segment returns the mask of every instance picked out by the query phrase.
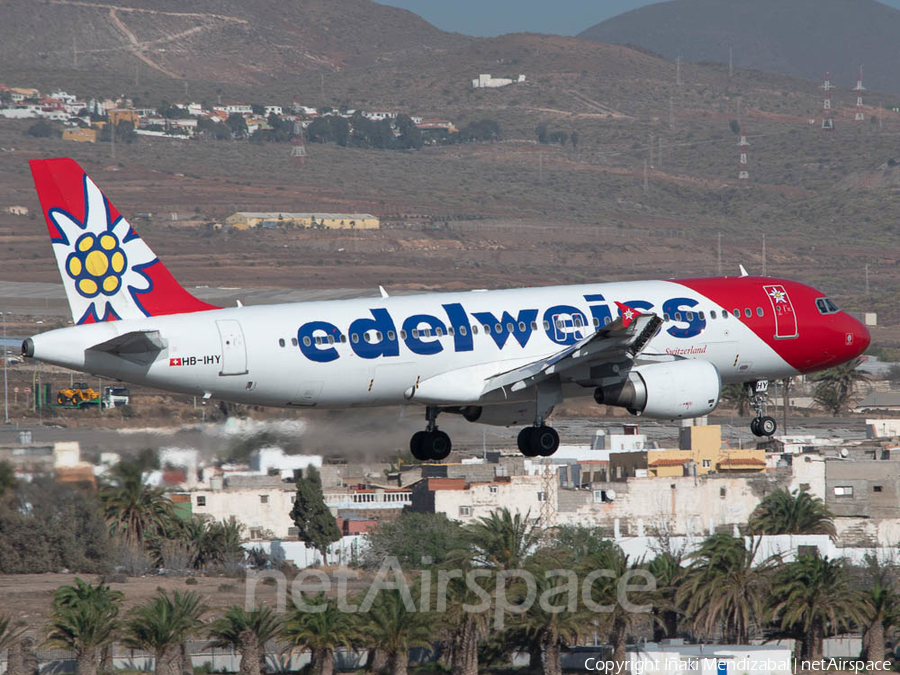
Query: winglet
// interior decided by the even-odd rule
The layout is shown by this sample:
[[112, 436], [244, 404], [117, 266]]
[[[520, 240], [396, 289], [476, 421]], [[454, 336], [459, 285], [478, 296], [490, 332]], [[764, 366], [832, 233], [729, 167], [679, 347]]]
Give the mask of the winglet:
[[745, 277], [749, 275], [748, 274], [746, 270], [742, 264], [739, 265], [740, 275], [741, 277]]
[[623, 328], [626, 328], [642, 313], [637, 310], [615, 300], [615, 304], [619, 310]]

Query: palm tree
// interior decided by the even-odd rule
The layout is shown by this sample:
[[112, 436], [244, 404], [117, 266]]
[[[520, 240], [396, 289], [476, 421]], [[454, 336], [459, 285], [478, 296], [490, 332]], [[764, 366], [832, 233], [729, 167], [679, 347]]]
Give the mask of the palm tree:
[[822, 500], [805, 491], [796, 491], [792, 493], [786, 488], [781, 488], [765, 496], [750, 516], [748, 524], [751, 532], [758, 535], [803, 534], [826, 534], [834, 538], [836, 533], [832, 514]]
[[170, 597], [165, 591], [160, 590], [156, 596], [143, 604], [133, 609], [126, 625], [125, 644], [132, 648], [148, 650], [154, 654], [156, 675], [180, 675], [182, 664], [182, 643], [199, 633], [203, 626], [201, 617], [208, 610], [200, 595], [192, 591], [184, 593], [177, 591]]
[[466, 537], [471, 549], [471, 557], [474, 564], [491, 569], [514, 569], [521, 568], [526, 558], [538, 541], [541, 534], [528, 517], [517, 512], [514, 516], [507, 507], [492, 511], [489, 516], [482, 517], [466, 527]]
[[885, 652], [885, 634], [900, 626], [900, 598], [897, 594], [896, 584], [892, 580], [884, 578], [877, 578], [863, 592], [862, 624], [864, 628], [862, 661], [878, 661], [883, 660]]
[[780, 629], [801, 635], [802, 644], [801, 659], [821, 660], [823, 656], [823, 643], [825, 637], [862, 623], [865, 605], [862, 596], [851, 587], [850, 581], [841, 563], [824, 558], [816, 553], [802, 555], [796, 561], [783, 566], [774, 585], [771, 602], [773, 617]]
[[[479, 644], [486, 637], [490, 611], [478, 612], [467, 611], [464, 607], [480, 605], [481, 597], [473, 586], [465, 581], [465, 575], [473, 569], [478, 568], [494, 572], [520, 568], [538, 542], [539, 532], [527, 517], [518, 513], [514, 515], [506, 508], [501, 508], [465, 527], [463, 531], [464, 548], [451, 552], [449, 562], [454, 569], [463, 569], [464, 578], [451, 578], [447, 587], [448, 611], [444, 620], [450, 634], [451, 668], [454, 675], [476, 675], [478, 671], [478, 656]], [[476, 582], [481, 588], [496, 591], [496, 584], [484, 577], [479, 577]]]
[[654, 629], [654, 641], [658, 642], [663, 639], [677, 637], [678, 621], [679, 613], [675, 595], [683, 575], [682, 560], [681, 556], [670, 552], [663, 552], [651, 560], [647, 569], [656, 580], [657, 588], [654, 596], [653, 613], [656, 618]]
[[747, 644], [751, 636], [757, 633], [765, 618], [765, 603], [769, 590], [769, 573], [772, 567], [771, 559], [753, 565], [761, 540], [757, 539], [748, 549], [742, 539], [720, 532], [705, 539], [697, 550], [688, 556], [691, 561], [675, 597], [678, 603], [692, 619], [694, 628], [707, 636], [713, 635], [718, 627], [723, 627], [725, 642]]
[[591, 621], [596, 615], [577, 601], [574, 606], [569, 604], [568, 589], [569, 580], [563, 575], [549, 576], [544, 573], [550, 569], [560, 569], [561, 556], [550, 552], [537, 555], [529, 561], [528, 569], [536, 581], [536, 598], [547, 598], [547, 602], [533, 601], [524, 613], [515, 615], [509, 624], [513, 630], [519, 629], [527, 641], [541, 646], [543, 650], [543, 675], [561, 675], [561, 647], [577, 644], [580, 637], [592, 630]]
[[[647, 612], [631, 611], [619, 601], [618, 588], [623, 577], [646, 567], [641, 561], [633, 561], [613, 542], [605, 540], [597, 552], [590, 557], [587, 565], [590, 570], [608, 570], [613, 574], [595, 579], [590, 589], [590, 597], [595, 603], [609, 607], [609, 611], [598, 614], [599, 627], [609, 635], [609, 641], [613, 648], [613, 660], [618, 666], [626, 662], [626, 642], [628, 630], [634, 626], [654, 617]], [[627, 597], [631, 605], [652, 607], [653, 593], [646, 591], [631, 591]]]
[[280, 635], [281, 622], [271, 608], [263, 607], [249, 612], [239, 605], [233, 605], [228, 607], [224, 615], [212, 622], [207, 629], [213, 640], [210, 648], [223, 648], [232, 647], [241, 653], [241, 673], [248, 672], [258, 675], [265, 660], [265, 645]]
[[23, 627], [17, 628], [13, 625], [12, 618], [7, 615], [0, 615], [0, 655], [4, 651], [11, 648], [24, 631]]
[[102, 488], [100, 494], [105, 516], [110, 528], [110, 535], [121, 535], [128, 545], [137, 548], [142, 548], [146, 539], [154, 534], [171, 530], [176, 521], [171, 500], [166, 497], [163, 489], [143, 485], [141, 469], [126, 463], [120, 463], [114, 470], [115, 482]]
[[409, 655], [409, 650], [416, 646], [430, 646], [434, 630], [429, 613], [416, 611], [407, 607], [400, 589], [380, 590], [378, 596], [367, 614], [365, 634], [373, 646], [386, 652], [388, 656], [388, 663], [391, 675], [407, 675]]
[[342, 646], [349, 646], [355, 635], [356, 631], [351, 615], [341, 610], [337, 605], [336, 601], [325, 597], [323, 592], [309, 598], [303, 593], [302, 603], [295, 603], [295, 607], [288, 615], [283, 623], [282, 635], [289, 645], [287, 651], [311, 651], [313, 671], [315, 675], [332, 675], [334, 664], [334, 650]]
[[99, 582], [94, 586], [77, 579], [75, 585], [59, 587], [54, 594], [51, 618], [48, 625], [46, 645], [75, 652], [77, 675], [97, 675], [102, 650], [113, 642], [118, 626], [118, 614], [123, 595], [119, 592], [110, 590], [109, 586]]
[[869, 382], [871, 378], [867, 373], [857, 369], [864, 362], [861, 357], [821, 372], [813, 378], [817, 383], [814, 393], [814, 400], [836, 417], [845, 408], [858, 385]]

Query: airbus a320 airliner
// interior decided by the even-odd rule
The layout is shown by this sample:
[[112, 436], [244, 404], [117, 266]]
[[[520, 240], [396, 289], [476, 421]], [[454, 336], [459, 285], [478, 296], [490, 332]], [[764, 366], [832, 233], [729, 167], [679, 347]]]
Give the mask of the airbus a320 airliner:
[[459, 414], [471, 422], [522, 427], [517, 446], [527, 457], [553, 455], [560, 437], [546, 422], [555, 407], [568, 397], [593, 396], [597, 403], [623, 407], [633, 414], [668, 420], [706, 415], [717, 407], [724, 382], [748, 385], [757, 414], [750, 427], [757, 436], [772, 436], [776, 420], [763, 414], [766, 382], [828, 368], [859, 356], [871, 341], [866, 328], [815, 288], [785, 279], [749, 276], [612, 283], [450, 293], [224, 308], [203, 303], [184, 289], [75, 161], [68, 158], [30, 161], [30, 165], [75, 325], [35, 335], [23, 342], [24, 355], [64, 367], [170, 391], [248, 404], [301, 408], [342, 408], [417, 404], [424, 407], [427, 428], [412, 435], [410, 450], [420, 460], [443, 460], [451, 453], [451, 439], [435, 424], [439, 413]]

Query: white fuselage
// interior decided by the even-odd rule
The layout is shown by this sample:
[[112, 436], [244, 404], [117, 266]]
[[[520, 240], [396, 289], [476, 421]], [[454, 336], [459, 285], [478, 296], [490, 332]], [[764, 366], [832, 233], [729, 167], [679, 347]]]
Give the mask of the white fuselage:
[[[242, 307], [76, 326], [34, 336], [34, 358], [77, 370], [172, 391], [258, 405], [342, 408], [416, 402], [455, 405], [501, 402], [479, 399], [480, 384], [484, 379], [554, 354], [619, 315], [614, 301], [668, 318], [642, 354], [707, 360], [717, 368], [724, 382], [782, 378], [798, 373], [739, 319], [707, 298], [676, 282], [643, 281], [490, 291], [478, 291]], [[141, 364], [89, 348], [131, 331], [158, 331], [164, 345], [150, 364]], [[590, 395], [593, 390], [569, 381], [563, 388], [564, 396]], [[417, 386], [431, 380], [442, 384], [431, 388], [425, 397], [414, 396]], [[448, 374], [446, 383], [432, 378]]]

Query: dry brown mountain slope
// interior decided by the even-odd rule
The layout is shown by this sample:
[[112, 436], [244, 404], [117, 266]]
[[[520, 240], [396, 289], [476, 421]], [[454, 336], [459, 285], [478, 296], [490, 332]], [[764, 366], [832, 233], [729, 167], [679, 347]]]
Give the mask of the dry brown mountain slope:
[[286, 74], [314, 70], [340, 70], [349, 66], [455, 45], [467, 38], [442, 32], [413, 13], [366, 0], [258, 0], [250, 3], [239, 0], [195, 0], [187, 3], [166, 0], [50, 0], [38, 3], [33, 0], [0, 0], [0, 60], [9, 71], [38, 67], [67, 69], [77, 62], [78, 68], [133, 75], [136, 68], [178, 79], [254, 84], [273, 82]]

